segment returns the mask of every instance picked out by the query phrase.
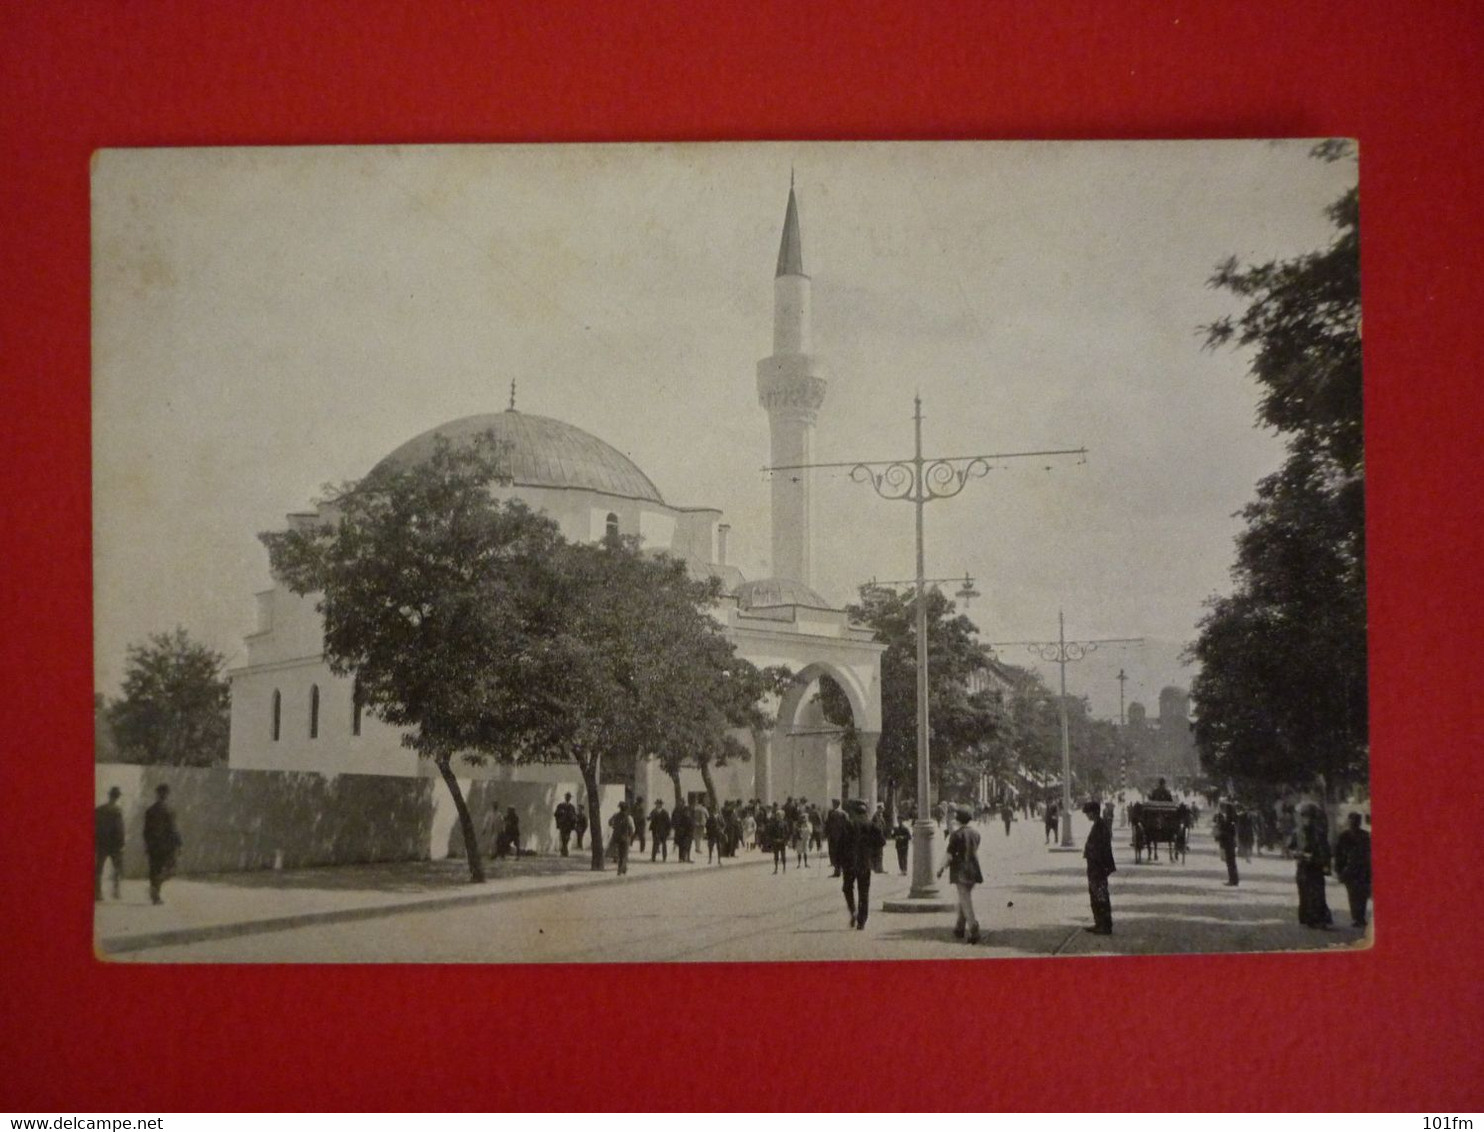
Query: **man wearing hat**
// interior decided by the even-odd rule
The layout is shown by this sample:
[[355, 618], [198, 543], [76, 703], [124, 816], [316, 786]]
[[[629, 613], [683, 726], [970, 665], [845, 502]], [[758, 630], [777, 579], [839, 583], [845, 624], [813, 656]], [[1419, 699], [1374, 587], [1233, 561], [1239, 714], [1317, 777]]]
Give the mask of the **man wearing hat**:
[[145, 810], [144, 837], [149, 867], [149, 886], [151, 902], [155, 904], [162, 904], [161, 886], [173, 874], [182, 840], [177, 827], [174, 812], [167, 800], [171, 790], [167, 784], [160, 784], [156, 789], [157, 801]]
[[1347, 827], [1338, 837], [1333, 856], [1334, 871], [1347, 888], [1353, 927], [1364, 928], [1367, 923], [1367, 907], [1371, 894], [1371, 849], [1370, 834], [1362, 828], [1362, 814], [1352, 811], [1347, 817]]
[[837, 878], [841, 876], [839, 848], [843, 838], [845, 828], [849, 823], [849, 817], [842, 808], [838, 799], [832, 799], [831, 808], [824, 820], [824, 830], [829, 859], [833, 870], [832, 877]]
[[1224, 885], [1235, 887], [1240, 883], [1236, 861], [1237, 845], [1237, 822], [1235, 812], [1235, 804], [1229, 800], [1225, 800], [1220, 803], [1220, 808], [1214, 824], [1215, 837], [1227, 870], [1228, 878]]
[[95, 902], [103, 899], [102, 879], [105, 865], [110, 859], [113, 863], [112, 894], [115, 901], [121, 898], [122, 853], [125, 841], [124, 818], [118, 801], [121, 796], [121, 789], [116, 786], [109, 789], [107, 802], [95, 808]]
[[849, 820], [842, 833], [839, 855], [843, 876], [842, 886], [852, 927], [859, 930], [864, 928], [869, 913], [869, 894], [874, 857], [882, 851], [885, 841], [885, 833], [868, 819], [868, 807], [865, 801], [858, 799], [850, 801]]
[[967, 942], [974, 945], [980, 941], [980, 927], [973, 907], [972, 888], [984, 880], [977, 854], [980, 843], [980, 834], [969, 826], [973, 813], [966, 807], [959, 807], [952, 813], [957, 825], [946, 842], [947, 859], [937, 872], [940, 877], [945, 869], [949, 870], [951, 882], [957, 891], [958, 908], [955, 937], [964, 938], [967, 931]]
[[1102, 817], [1098, 803], [1089, 801], [1083, 807], [1083, 813], [1092, 820], [1092, 827], [1085, 844], [1084, 857], [1086, 861], [1090, 902], [1095, 924], [1085, 930], [1093, 934], [1110, 935], [1113, 930], [1108, 878], [1116, 869], [1112, 847], [1111, 831]]

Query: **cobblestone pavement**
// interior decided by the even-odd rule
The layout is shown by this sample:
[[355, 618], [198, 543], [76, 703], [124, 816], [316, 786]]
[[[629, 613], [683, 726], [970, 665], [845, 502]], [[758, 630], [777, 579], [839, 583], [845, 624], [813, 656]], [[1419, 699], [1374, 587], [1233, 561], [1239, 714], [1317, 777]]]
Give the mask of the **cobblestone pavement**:
[[[1124, 830], [1114, 830], [1119, 870], [1111, 880], [1116, 933], [1102, 938], [1082, 931], [1090, 920], [1081, 853], [1048, 851], [1038, 823], [1016, 823], [1009, 837], [998, 823], [981, 827], [986, 883], [976, 890], [975, 904], [986, 937], [974, 948], [952, 938], [953, 914], [892, 914], [881, 911], [881, 901], [906, 895], [909, 882], [895, 872], [873, 878], [871, 918], [864, 933], [848, 930], [842, 894], [826, 863], [776, 876], [760, 853], [721, 866], [633, 863], [629, 877], [587, 871], [585, 860], [509, 862], [487, 886], [467, 886], [461, 862], [355, 867], [171, 882], [165, 907], [101, 905], [98, 936], [117, 960], [181, 962], [628, 962], [960, 958], [1277, 951], [1365, 946], [1365, 933], [1349, 928], [1343, 888], [1331, 882], [1329, 896], [1338, 927], [1325, 933], [1298, 925], [1292, 863], [1268, 855], [1241, 863], [1242, 884], [1230, 889], [1209, 836], [1196, 835], [1187, 862], [1134, 865]], [[156, 914], [170, 915], [191, 935], [174, 943]], [[219, 916], [220, 937], [211, 939], [211, 925], [185, 923], [209, 911]], [[245, 925], [230, 919], [233, 907], [259, 913]]]

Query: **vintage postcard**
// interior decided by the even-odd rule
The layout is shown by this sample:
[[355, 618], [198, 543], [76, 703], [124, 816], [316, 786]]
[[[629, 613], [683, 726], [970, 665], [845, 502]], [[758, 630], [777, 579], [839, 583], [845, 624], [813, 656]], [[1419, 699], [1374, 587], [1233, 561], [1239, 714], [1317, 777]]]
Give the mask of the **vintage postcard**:
[[1137, 143], [819, 143], [104, 150], [93, 159], [93, 378], [96, 770], [95, 951], [132, 962], [721, 962], [1101, 956], [1355, 948], [1371, 940], [1357, 159], [1350, 141], [1292, 139]]

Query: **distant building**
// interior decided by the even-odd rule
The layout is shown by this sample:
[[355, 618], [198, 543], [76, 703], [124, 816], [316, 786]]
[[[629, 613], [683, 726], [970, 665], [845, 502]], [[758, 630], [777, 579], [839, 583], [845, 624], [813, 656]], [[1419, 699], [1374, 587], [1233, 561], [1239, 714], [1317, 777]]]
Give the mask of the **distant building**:
[[1150, 721], [1143, 703], [1135, 701], [1127, 706], [1124, 740], [1127, 751], [1127, 786], [1147, 792], [1161, 776], [1173, 787], [1187, 787], [1201, 776], [1198, 754], [1190, 727], [1190, 698], [1187, 690], [1167, 685], [1159, 693], [1159, 718]]

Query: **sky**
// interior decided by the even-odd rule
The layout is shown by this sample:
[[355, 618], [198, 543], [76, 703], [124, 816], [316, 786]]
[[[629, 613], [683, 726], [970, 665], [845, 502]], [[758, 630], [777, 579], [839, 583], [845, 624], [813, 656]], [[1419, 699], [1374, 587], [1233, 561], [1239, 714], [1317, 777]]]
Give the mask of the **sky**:
[[[972, 576], [981, 595], [967, 610], [986, 642], [1055, 639], [1061, 610], [1069, 639], [1145, 637], [1144, 646], [1106, 646], [1067, 673], [1068, 689], [1116, 718], [1119, 667], [1127, 672], [1126, 697], [1154, 708], [1160, 686], [1190, 684], [1179, 658], [1212, 594], [1228, 592], [1238, 511], [1282, 458], [1282, 439], [1255, 425], [1256, 388], [1243, 350], [1204, 351], [1201, 327], [1241, 305], [1206, 283], [1219, 260], [1261, 261], [1321, 249], [1332, 237], [1324, 207], [1355, 182], [1355, 164], [1311, 159], [1308, 140], [1108, 143], [854, 143], [103, 150], [93, 165], [93, 354], [95, 677], [98, 691], [116, 696], [129, 644], [179, 625], [238, 664], [255, 621], [254, 593], [269, 586], [266, 552], [256, 538], [419, 433], [462, 416], [505, 409], [514, 380], [518, 409], [563, 420], [595, 434], [637, 462], [671, 505], [719, 507], [732, 528], [728, 558], [750, 578], [769, 576], [768, 421], [756, 398], [755, 363], [772, 350], [772, 282], [791, 171], [796, 181], [805, 269], [812, 279], [814, 347], [831, 375], [813, 440], [818, 462], [911, 457], [913, 396], [921, 395], [928, 457], [1087, 447], [1087, 460], [1009, 460], [925, 512], [927, 576]], [[815, 590], [843, 605], [867, 579], [906, 579], [915, 572], [912, 506], [883, 500], [841, 471], [814, 473]], [[999, 650], [1012, 663], [1034, 659], [1018, 645]]]

